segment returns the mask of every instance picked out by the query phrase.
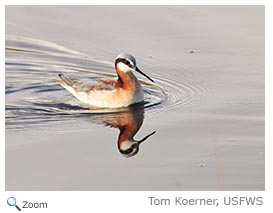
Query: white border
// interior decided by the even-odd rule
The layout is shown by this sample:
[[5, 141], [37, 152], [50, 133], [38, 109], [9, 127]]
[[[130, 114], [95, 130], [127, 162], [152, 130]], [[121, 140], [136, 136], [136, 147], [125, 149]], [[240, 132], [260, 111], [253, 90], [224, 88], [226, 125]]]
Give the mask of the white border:
[[[49, 206], [47, 210], [39, 210], [46, 212], [98, 212], [114, 211], [123, 212], [137, 212], [145, 210], [151, 212], [181, 212], [186, 210], [186, 212], [195, 212], [199, 210], [203, 212], [232, 212], [259, 212], [269, 212], [269, 208], [272, 207], [272, 182], [273, 178], [272, 171], [273, 154], [272, 125], [272, 111], [273, 107], [272, 100], [272, 37], [272, 26], [273, 14], [271, 1], [249, 0], [232, 0], [226, 1], [212, 0], [208, 1], [200, 0], [193, 1], [193, 0], [176, 1], [172, 0], [165, 1], [161, 0], [153, 1], [140, 1], [132, 0], [130, 4], [135, 5], [169, 5], [173, 4], [178, 5], [246, 5], [265, 5], [266, 15], [266, 67], [266, 76], [265, 80], [266, 86], [266, 115], [265, 113], [266, 121], [266, 147], [265, 151], [266, 165], [266, 192], [187, 192], [95, 192], [15, 192], [5, 191], [4, 173], [5, 169], [5, 135], [4, 118], [0, 123], [1, 127], [0, 160], [1, 158], [0, 167], [1, 172], [0, 183], [0, 206], [1, 212], [14, 212], [18, 211], [12, 207], [7, 206], [6, 199], [10, 196], [14, 195], [18, 200], [22, 200], [47, 201]], [[227, 206], [214, 207], [170, 206], [162, 207], [154, 206], [150, 206], [147, 197], [149, 196], [157, 196], [163, 198], [172, 198], [176, 196], [182, 196], [186, 198], [219, 198], [220, 200], [225, 196], [264, 196], [264, 205], [255, 207], [251, 206]], [[43, 1], [38, 1], [30, 0], [26, 1], [20, 0], [11, 0], [1, 3], [0, 13], [1, 15], [1, 38], [5, 37], [5, 5], [30, 5], [34, 4], [43, 5], [89, 5], [90, 1], [84, 0], [79, 0], [71, 2], [55, 0]], [[5, 40], [1, 39], [1, 45], [0, 57], [2, 68], [0, 80], [1, 90], [1, 103], [3, 104], [0, 112], [3, 119], [5, 115], [4, 106], [5, 101], [4, 90], [4, 76], [5, 64], [4, 56]], [[91, 3], [95, 5], [116, 5], [129, 4], [126, 0], [111, 1], [104, 0], [102, 1], [92, 1]], [[39, 212], [37, 209], [33, 211]]]
[[131, 1], [125, 0], [92, 0], [94, 1], [86, 0], [76, 0], [78, 1], [72, 0], [68, 1], [62, 0], [47, 0], [49, 1], [41, 0], [37, 1], [33, 0], [5, 0], [3, 1], [5, 5], [264, 5], [266, 1], [264, 0], [167, 0], [169, 1], [163, 0], [129, 0]]
[[1, 107], [0, 112], [1, 118], [0, 123], [1, 133], [0, 152], [0, 169], [1, 173], [0, 180], [0, 209], [2, 209], [1, 206], [2, 208], [1, 202], [2, 202], [4, 198], [5, 200], [3, 192], [5, 191], [5, 38], [5, 7], [1, 4], [0, 10], [0, 14], [1, 18], [0, 22], [1, 30], [0, 39], [1, 37], [0, 46], [1, 49], [0, 54], [1, 72], [0, 81], [0, 99]]
[[267, 193], [270, 192], [272, 197], [273, 186], [272, 181], [273, 177], [272, 172], [273, 152], [272, 154], [273, 149], [272, 136], [273, 136], [272, 125], [273, 125], [272, 120], [272, 111], [273, 107], [272, 98], [271, 99], [273, 89], [272, 86], [272, 81], [273, 77], [272, 70], [272, 55], [273, 53], [272, 48], [273, 46], [272, 41], [273, 33], [272, 28], [273, 12], [272, 3], [270, 4], [266, 4], [265, 11], [265, 188]]

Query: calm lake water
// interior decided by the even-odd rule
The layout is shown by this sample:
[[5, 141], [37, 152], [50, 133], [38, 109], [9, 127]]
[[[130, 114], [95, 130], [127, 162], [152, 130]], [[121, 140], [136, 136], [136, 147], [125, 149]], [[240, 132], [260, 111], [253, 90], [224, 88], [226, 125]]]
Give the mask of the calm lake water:
[[[65, 6], [6, 6], [6, 13], [6, 190], [264, 190], [264, 106], [264, 6]], [[97, 79], [110, 78], [115, 79], [114, 60], [120, 52], [128, 52], [134, 55], [141, 70], [154, 79], [154, 84], [137, 74], [143, 85], [145, 96], [144, 103], [133, 107], [115, 110], [110, 110], [87, 107], [81, 104], [56, 82], [58, 73], [62, 73], [72, 77], [93, 81]], [[131, 149], [120, 142], [123, 137], [131, 139], [135, 145]]]

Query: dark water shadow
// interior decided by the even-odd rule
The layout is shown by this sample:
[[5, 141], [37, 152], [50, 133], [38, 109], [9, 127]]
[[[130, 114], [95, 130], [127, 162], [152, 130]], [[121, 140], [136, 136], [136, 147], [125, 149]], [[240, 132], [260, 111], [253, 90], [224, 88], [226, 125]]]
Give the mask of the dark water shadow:
[[139, 103], [141, 104], [134, 105], [126, 108], [123, 112], [115, 113], [102, 114], [99, 118], [95, 119], [95, 123], [101, 124], [106, 127], [115, 128], [119, 129], [119, 133], [117, 141], [118, 149], [121, 154], [125, 157], [131, 157], [135, 155], [139, 152], [140, 145], [150, 137], [156, 133], [156, 130], [146, 135], [140, 140], [135, 139], [135, 136], [142, 126], [144, 119], [144, 103]]
[[128, 158], [136, 155], [139, 151], [140, 145], [157, 132], [155, 131], [145, 135], [142, 139], [135, 139], [136, 135], [141, 128], [143, 124], [145, 116], [144, 117], [145, 111], [145, 107], [144, 102], [135, 104], [125, 108], [116, 109], [112, 109], [112, 112], [108, 109], [103, 113], [101, 108], [96, 114], [92, 109], [92, 112], [85, 111], [83, 112], [84, 108], [71, 106], [72, 105], [67, 105], [63, 104], [59, 106], [64, 110], [68, 110], [69, 111], [73, 108], [82, 112], [81, 113], [71, 115], [67, 114], [63, 114], [62, 116], [71, 118], [70, 119], [74, 118], [87, 120], [90, 123], [104, 126], [106, 129], [111, 128], [115, 128], [119, 130], [119, 133], [117, 139], [117, 146], [119, 151], [124, 157]]

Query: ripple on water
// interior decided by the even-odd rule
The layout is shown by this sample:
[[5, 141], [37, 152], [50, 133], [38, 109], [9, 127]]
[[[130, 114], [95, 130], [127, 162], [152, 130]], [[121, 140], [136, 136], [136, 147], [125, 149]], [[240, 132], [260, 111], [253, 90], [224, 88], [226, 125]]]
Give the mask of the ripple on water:
[[[39, 124], [50, 121], [55, 121], [69, 119], [73, 116], [80, 116], [84, 114], [93, 114], [118, 113], [127, 109], [103, 109], [83, 106], [75, 100], [71, 100], [71, 95], [55, 82], [58, 73], [72, 73], [68, 75], [79, 75], [82, 79], [86, 78], [92, 80], [99, 78], [110, 77], [115, 77], [112, 62], [95, 60], [95, 59], [80, 53], [49, 42], [34, 39], [10, 36], [7, 36], [6, 41], [6, 129], [22, 128], [32, 124]], [[141, 81], [144, 86], [145, 99], [144, 104], [145, 114], [159, 113], [164, 108], [188, 106], [198, 100], [205, 93], [205, 89], [189, 79], [185, 79], [185, 81], [178, 80], [177, 76], [168, 75], [165, 73], [157, 72], [157, 67], [151, 67], [152, 76], [156, 83], [152, 84], [146, 81]]]

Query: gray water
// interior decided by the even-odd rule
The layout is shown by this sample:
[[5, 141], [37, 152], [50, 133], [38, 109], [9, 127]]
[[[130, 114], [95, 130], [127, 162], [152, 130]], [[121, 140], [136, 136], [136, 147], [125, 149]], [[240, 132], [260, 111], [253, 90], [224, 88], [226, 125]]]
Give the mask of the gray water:
[[[264, 6], [77, 6], [6, 6], [6, 183], [6, 190], [264, 190]], [[152, 83], [137, 74], [144, 88], [145, 99], [143, 104], [127, 108], [112, 110], [84, 106], [64, 89], [56, 83], [57, 75], [61, 73], [77, 78], [93, 81], [97, 79], [115, 79], [114, 59], [121, 52], [129, 52], [135, 56], [139, 67], [156, 82]], [[144, 142], [138, 144], [138, 149], [130, 154], [122, 152], [118, 139], [123, 129], [128, 129], [130, 135], [137, 141], [149, 136]]]

